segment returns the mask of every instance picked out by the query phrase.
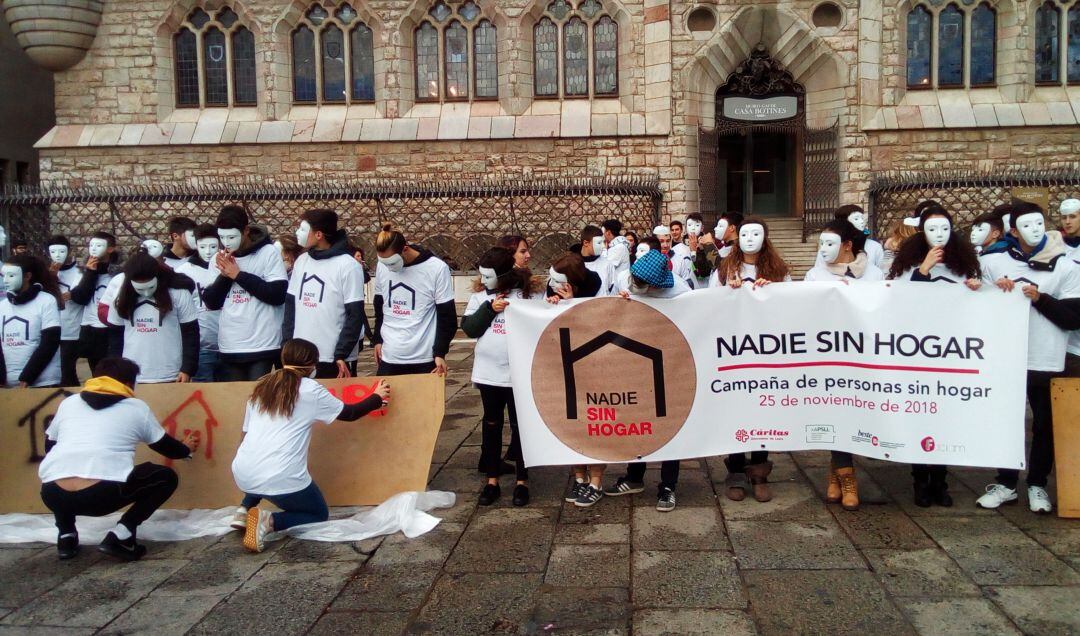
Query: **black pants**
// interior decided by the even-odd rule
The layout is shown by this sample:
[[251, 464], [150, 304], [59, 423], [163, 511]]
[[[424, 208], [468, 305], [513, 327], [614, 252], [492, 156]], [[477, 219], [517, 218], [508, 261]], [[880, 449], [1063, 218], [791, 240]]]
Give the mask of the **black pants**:
[[68, 387], [74, 387], [80, 385], [76, 369], [77, 361], [79, 357], [79, 340], [62, 340], [60, 344], [61, 380], [61, 386]]
[[[1032, 412], [1032, 440], [1028, 460], [1028, 473], [1026, 482], [1030, 486], [1045, 487], [1054, 462], [1054, 450], [1052, 408], [1050, 389], [1051, 378], [1060, 377], [1060, 373], [1029, 371], [1027, 377], [1027, 396]], [[998, 469], [997, 483], [1015, 490], [1019, 480], [1019, 471], [1014, 469]]]
[[768, 451], [751, 451], [748, 464], [747, 461], [746, 453], [736, 453], [727, 456], [724, 461], [729, 473], [744, 473], [747, 465], [754, 465], [761, 464], [768, 461]]
[[87, 359], [91, 372], [93, 372], [99, 362], [103, 359], [108, 356], [109, 344], [109, 334], [107, 328], [97, 328], [82, 325], [78, 342], [78, 357]]
[[220, 359], [218, 373], [218, 381], [225, 382], [254, 381], [258, 380], [273, 370], [275, 360], [280, 359], [280, 350], [275, 350], [261, 355], [253, 360], [247, 353], [237, 356], [222, 354]]
[[[316, 373], [315, 377], [319, 379], [333, 379], [338, 377], [338, 368], [336, 362], [318, 362], [316, 368]], [[350, 372], [350, 377], [356, 377], [356, 361], [346, 362]]]
[[[657, 490], [667, 489], [672, 490], [676, 489], [680, 470], [680, 462], [677, 460], [668, 460], [661, 463], [660, 483]], [[646, 470], [646, 462], [636, 462], [627, 464], [626, 475], [627, 480], [638, 483], [643, 483]]]
[[524, 482], [529, 476], [522, 457], [514, 396], [512, 388], [477, 384], [481, 397], [483, 408], [482, 437], [480, 469], [490, 478], [500, 477], [502, 463], [501, 452], [505, 409], [511, 429], [512, 440], [509, 446], [510, 455], [509, 459], [516, 464], [516, 479]]
[[840, 451], [831, 451], [831, 461], [832, 467], [836, 469], [843, 468], [850, 468], [854, 466], [853, 461], [853, 456], [851, 453]]
[[1066, 354], [1066, 364], [1064, 372], [1064, 377], [1075, 378], [1080, 378], [1080, 356], [1072, 354]]
[[428, 362], [405, 364], [390, 363], [385, 361], [380, 361], [378, 364], [376, 375], [381, 376], [389, 376], [415, 374], [424, 374], [431, 373], [435, 368], [435, 362], [433, 360]]
[[53, 512], [60, 534], [76, 532], [76, 515], [98, 517], [108, 515], [130, 505], [129, 509], [122, 515], [120, 522], [134, 534], [137, 528], [168, 500], [178, 486], [178, 475], [171, 468], [147, 462], [135, 466], [125, 482], [103, 481], [78, 491], [66, 491], [53, 482], [42, 484], [41, 495], [44, 504]]
[[916, 483], [929, 483], [937, 485], [944, 485], [948, 474], [948, 467], [944, 465], [913, 464], [911, 472], [913, 479]]

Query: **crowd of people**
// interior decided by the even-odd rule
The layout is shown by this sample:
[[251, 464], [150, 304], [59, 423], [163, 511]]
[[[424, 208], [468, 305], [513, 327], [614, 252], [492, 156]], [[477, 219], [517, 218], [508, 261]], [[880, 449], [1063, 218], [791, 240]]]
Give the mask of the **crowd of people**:
[[[313, 423], [357, 420], [390, 399], [386, 380], [368, 400], [347, 407], [313, 379], [353, 377], [365, 340], [371, 342], [379, 376], [447, 372], [446, 355], [458, 327], [476, 342], [471, 375], [483, 401], [480, 505], [491, 505], [501, 497], [500, 476], [514, 474], [513, 505], [526, 506], [530, 501], [509, 367], [506, 307], [523, 299], [544, 298], [551, 303], [601, 296], [671, 298], [703, 288], [760, 286], [791, 281], [791, 269], [770, 240], [767, 219], [726, 212], [709, 232], [698, 213], [639, 234], [613, 218], [581, 229], [578, 240], [539, 277], [530, 269], [530, 244], [525, 236], [505, 236], [478, 258], [475, 285], [459, 324], [450, 269], [444, 261], [388, 224], [375, 239], [377, 261], [372, 288], [373, 325], [367, 319], [365, 285], [373, 278], [332, 209], [305, 211], [294, 234], [276, 239], [251, 221], [244, 207], [229, 205], [220, 210], [214, 225], [172, 218], [167, 241], [148, 240], [120, 266], [116, 237], [103, 231], [90, 237], [86, 260], [78, 265], [70, 240], [60, 235], [47, 240], [47, 261], [22, 250], [2, 265], [3, 374], [7, 387], [78, 386], [78, 359], [85, 359], [93, 374], [80, 393], [64, 400], [47, 432], [47, 454], [41, 466], [42, 498], [56, 517], [60, 558], [71, 558], [79, 548], [74, 515], [102, 515], [132, 504], [100, 548], [119, 558], [138, 559], [146, 549], [135, 542], [136, 528], [176, 490], [177, 474], [165, 466], [132, 463], [135, 445], [143, 441], [168, 458], [189, 457], [199, 439], [176, 440], [165, 434], [146, 405], [133, 397], [135, 383], [259, 381], [247, 403], [243, 440], [232, 466], [236, 483], [245, 495], [233, 521], [249, 550], [260, 551], [269, 532], [327, 519], [326, 503], [307, 471], [307, 450]], [[1070, 198], [1059, 205], [1061, 228], [1054, 231], [1040, 206], [1018, 201], [977, 216], [969, 228], [956, 228], [952, 215], [935, 201], [925, 201], [889, 229], [883, 244], [869, 237], [867, 214], [857, 205], [841, 206], [820, 234], [816, 261], [804, 280], [855, 283], [885, 279], [1021, 290], [1031, 303], [1027, 392], [1033, 419], [1026, 497], [1033, 512], [1049, 513], [1053, 507], [1045, 488], [1054, 458], [1049, 379], [1080, 374], [1080, 202]], [[645, 463], [636, 462], [605, 487], [605, 465], [575, 465], [566, 501], [580, 507], [644, 490]], [[733, 500], [769, 501], [772, 464], [765, 450], [727, 456], [724, 495]], [[852, 511], [860, 506], [852, 454], [833, 451], [826, 499]], [[913, 465], [913, 501], [920, 506], [951, 506], [946, 466]], [[976, 503], [988, 509], [1017, 501], [1018, 470], [1003, 470]], [[656, 509], [674, 510], [680, 463], [668, 460], [661, 465]], [[257, 506], [264, 498], [283, 510], [271, 515]], [[509, 446], [503, 449], [504, 425], [512, 429]]]

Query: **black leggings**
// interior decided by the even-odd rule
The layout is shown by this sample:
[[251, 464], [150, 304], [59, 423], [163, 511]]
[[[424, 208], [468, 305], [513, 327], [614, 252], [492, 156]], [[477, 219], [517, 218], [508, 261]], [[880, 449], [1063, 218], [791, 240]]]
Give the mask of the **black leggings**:
[[[320, 379], [334, 379], [338, 377], [338, 368], [336, 362], [318, 362], [316, 368], [316, 373], [315, 378]], [[350, 377], [355, 377], [356, 373], [357, 361], [347, 362], [350, 373]]]
[[173, 469], [147, 462], [135, 466], [125, 482], [102, 481], [78, 491], [66, 491], [53, 482], [42, 484], [41, 496], [44, 503], [54, 514], [56, 525], [61, 535], [76, 532], [76, 515], [98, 517], [108, 515], [130, 505], [119, 521], [135, 535], [137, 528], [168, 500], [178, 486], [178, 476]]
[[68, 387], [74, 387], [80, 385], [76, 369], [80, 349], [78, 340], [62, 340], [60, 344], [61, 380], [61, 386]]
[[838, 451], [831, 451], [831, 464], [834, 469], [846, 468], [850, 468], [854, 467], [853, 458], [853, 454], [848, 452]]
[[[667, 460], [661, 462], [660, 477], [660, 482], [658, 487], [658, 491], [665, 489], [674, 491], [677, 485], [680, 471], [680, 460]], [[643, 482], [647, 467], [645, 462], [636, 462], [627, 464], [626, 473], [627, 480], [637, 483]]]
[[509, 459], [515, 463], [517, 481], [525, 481], [529, 476], [522, 457], [516, 410], [512, 388], [476, 384], [481, 396], [483, 408], [482, 439], [480, 469], [490, 478], [497, 478], [501, 475], [502, 457], [502, 437], [504, 422], [503, 410], [506, 410], [511, 429], [512, 439], [509, 447], [511, 455]]
[[435, 362], [433, 360], [428, 362], [414, 363], [392, 363], [384, 361], [379, 362], [377, 368], [376, 375], [381, 376], [390, 376], [414, 374], [427, 374], [432, 372], [435, 368]]
[[109, 339], [109, 333], [107, 328], [98, 328], [87, 326], [82, 326], [80, 332], [78, 343], [78, 357], [85, 358], [88, 363], [92, 374], [98, 363], [108, 355]]
[[768, 451], [753, 451], [750, 453], [749, 464], [745, 453], [735, 453], [727, 456], [724, 460], [729, 473], [744, 473], [747, 465], [752, 465], [762, 464], [768, 461]]
[[[1027, 371], [1027, 398], [1032, 411], [1032, 436], [1028, 459], [1028, 470], [1026, 482], [1030, 486], [1046, 487], [1054, 460], [1053, 418], [1050, 385], [1052, 378], [1061, 376], [1061, 373]], [[997, 482], [1011, 489], [1016, 489], [1019, 479], [1019, 470], [1002, 468], [998, 470]]]
[[225, 382], [256, 381], [273, 370], [275, 361], [280, 358], [280, 350], [275, 350], [255, 360], [230, 358], [229, 354], [223, 354], [219, 360], [218, 381]]

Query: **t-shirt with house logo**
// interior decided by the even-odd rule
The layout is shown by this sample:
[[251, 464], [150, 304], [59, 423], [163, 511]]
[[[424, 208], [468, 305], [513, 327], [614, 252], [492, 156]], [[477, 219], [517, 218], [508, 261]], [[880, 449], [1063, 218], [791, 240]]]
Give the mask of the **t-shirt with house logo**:
[[[474, 360], [471, 381], [480, 384], [502, 387], [511, 387], [508, 353], [508, 334], [506, 326], [506, 311], [497, 313], [489, 328], [477, 340], [474, 351]], [[472, 294], [462, 316], [468, 316], [479, 310], [484, 303], [494, 301], [497, 297], [496, 293], [486, 290]], [[514, 302], [523, 298], [521, 289], [513, 289], [506, 296], [507, 300]]]
[[[0, 301], [0, 324], [2, 324], [2, 351], [6, 365], [7, 375], [5, 383], [8, 387], [17, 386], [21, 375], [27, 363], [40, 344], [42, 329], [61, 327], [59, 308], [55, 297], [40, 290], [34, 298], [25, 303], [13, 304], [6, 295]], [[37, 387], [59, 385], [61, 380], [59, 352], [58, 351], [31, 386]]]
[[116, 310], [115, 301], [110, 304], [108, 318], [111, 324], [122, 325], [124, 329], [123, 357], [133, 360], [140, 366], [140, 372], [136, 382], [145, 384], [175, 382], [181, 370], [182, 362], [182, 339], [180, 325], [198, 321], [198, 314], [192, 294], [185, 289], [168, 289], [173, 307], [166, 315], [162, 315], [153, 299], [139, 298], [129, 320], [120, 317]]
[[[283, 307], [270, 305], [257, 299], [237, 283], [233, 282], [222, 307], [219, 320], [219, 349], [223, 354], [242, 353], [257, 353], [279, 349], [281, 345], [281, 328], [284, 315]], [[279, 250], [268, 242], [253, 253], [235, 257], [240, 270], [258, 277], [267, 282], [286, 281], [288, 276]], [[216, 277], [220, 273], [215, 264], [211, 262], [210, 269]]]
[[218, 351], [218, 327], [221, 310], [209, 310], [202, 301], [202, 292], [216, 280], [216, 274], [212, 272], [208, 266], [204, 266], [190, 260], [185, 260], [176, 268], [176, 272], [187, 276], [193, 280], [196, 286], [196, 292], [193, 297], [198, 314], [201, 350]]
[[399, 273], [392, 272], [381, 263], [377, 265], [375, 283], [375, 294], [383, 297], [383, 320], [380, 333], [383, 342], [381, 355], [382, 359], [391, 364], [417, 364], [434, 360], [433, 348], [436, 336], [436, 305], [454, 300], [453, 284], [449, 268], [440, 258], [429, 256], [403, 268]]
[[[305, 252], [296, 261], [291, 275], [288, 292], [295, 300], [293, 337], [307, 340], [318, 346], [320, 362], [334, 362], [338, 338], [345, 326], [345, 305], [365, 300], [363, 268], [350, 254], [343, 254], [323, 259], [315, 259]], [[359, 341], [345, 360], [352, 361], [357, 359]]]

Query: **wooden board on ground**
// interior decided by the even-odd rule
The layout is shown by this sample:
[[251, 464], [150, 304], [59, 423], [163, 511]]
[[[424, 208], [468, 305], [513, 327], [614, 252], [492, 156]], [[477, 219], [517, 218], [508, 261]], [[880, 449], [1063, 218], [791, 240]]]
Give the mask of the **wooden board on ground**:
[[1052, 395], [1054, 430], [1055, 466], [1057, 489], [1057, 512], [1059, 517], [1080, 518], [1080, 425], [1080, 378], [1059, 378], [1052, 381]]
[[[425, 491], [433, 452], [444, 409], [444, 379], [431, 374], [389, 377], [393, 393], [389, 407], [355, 421], [315, 426], [309, 454], [309, 469], [331, 506], [374, 505], [401, 491]], [[149, 404], [165, 429], [180, 439], [189, 431], [199, 431], [201, 446], [193, 460], [170, 462], [143, 445], [136, 454], [136, 463], [147, 461], [172, 464], [180, 476], [180, 487], [165, 507], [174, 509], [217, 508], [239, 504], [241, 494], [232, 480], [231, 463], [241, 440], [245, 405], [255, 383], [139, 385], [135, 395]], [[38, 465], [44, 450], [44, 433], [60, 401], [71, 393], [63, 389], [0, 389], [0, 449], [0, 512], [46, 512], [39, 495]], [[348, 403], [357, 403], [373, 391], [377, 377], [322, 381], [333, 393]]]

